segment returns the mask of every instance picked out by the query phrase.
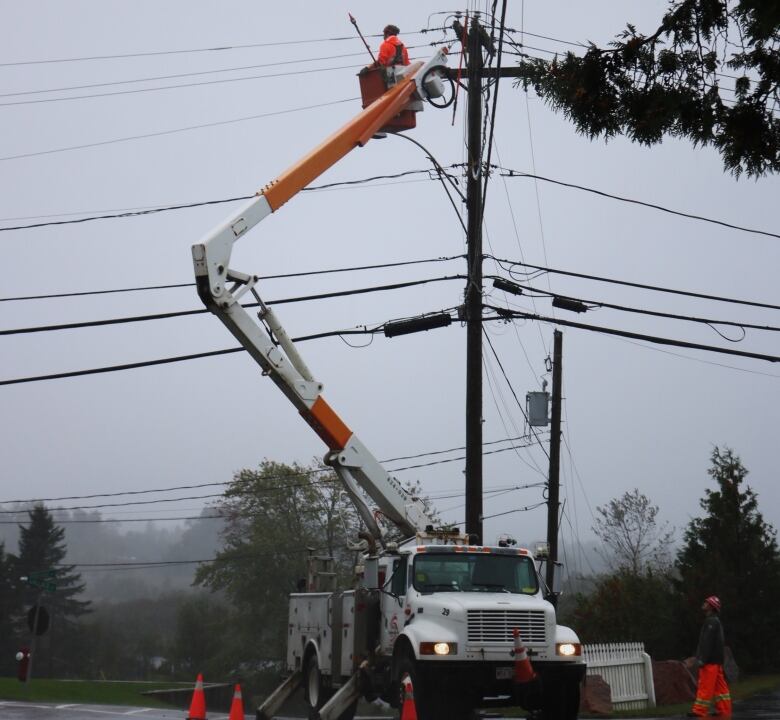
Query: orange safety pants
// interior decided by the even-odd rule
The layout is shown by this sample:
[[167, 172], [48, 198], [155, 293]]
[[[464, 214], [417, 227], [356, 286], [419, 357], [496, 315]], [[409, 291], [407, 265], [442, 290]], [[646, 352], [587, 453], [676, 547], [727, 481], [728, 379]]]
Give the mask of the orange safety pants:
[[703, 717], [707, 715], [711, 703], [714, 703], [714, 710], [717, 715], [730, 718], [732, 714], [732, 706], [730, 692], [724, 676], [723, 666], [718, 664], [705, 664], [699, 670], [696, 697], [693, 704], [692, 713]]

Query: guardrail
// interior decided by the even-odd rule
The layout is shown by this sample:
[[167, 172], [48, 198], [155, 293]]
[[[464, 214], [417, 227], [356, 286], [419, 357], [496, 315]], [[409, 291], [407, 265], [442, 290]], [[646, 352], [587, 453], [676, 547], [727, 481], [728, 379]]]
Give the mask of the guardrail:
[[645, 653], [643, 642], [628, 642], [626, 643], [614, 643], [583, 645], [583, 656], [587, 664], [587, 675], [600, 675], [610, 685], [613, 707], [620, 710], [641, 709], [656, 706], [651, 660], [649, 655]]

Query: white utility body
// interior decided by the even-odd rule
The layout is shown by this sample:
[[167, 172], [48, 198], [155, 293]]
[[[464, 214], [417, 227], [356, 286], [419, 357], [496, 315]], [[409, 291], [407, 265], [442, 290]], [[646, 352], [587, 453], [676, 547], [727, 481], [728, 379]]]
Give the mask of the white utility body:
[[[381, 697], [397, 707], [402, 677], [412, 677], [419, 720], [456, 720], [469, 717], [476, 706], [517, 704], [539, 710], [545, 720], [574, 720], [577, 716], [580, 683], [585, 671], [578, 638], [571, 629], [557, 625], [553, 606], [549, 601], [531, 552], [511, 547], [474, 546], [459, 531], [435, 530], [422, 502], [403, 489], [324, 400], [322, 384], [314, 379], [275, 314], [259, 297], [258, 278], [229, 268], [233, 243], [357, 146], [365, 145], [375, 134], [412, 126], [423, 100], [441, 95], [447, 52], [440, 49], [428, 62], [397, 68], [386, 92], [383, 85], [376, 99], [364, 97], [364, 110], [270, 184], [192, 248], [197, 288], [202, 301], [229, 329], [329, 447], [325, 460], [340, 477], [364, 524], [362, 573], [355, 589], [321, 592], [312, 579], [306, 592], [290, 596], [287, 665], [291, 677], [257, 710], [258, 720], [268, 719], [302, 682], [311, 718], [347, 720], [353, 716], [358, 697]], [[518, 628], [539, 679], [520, 687], [513, 683], [513, 629]], [[406, 540], [389, 543], [364, 492]], [[261, 309], [255, 318], [240, 302], [252, 295]]]

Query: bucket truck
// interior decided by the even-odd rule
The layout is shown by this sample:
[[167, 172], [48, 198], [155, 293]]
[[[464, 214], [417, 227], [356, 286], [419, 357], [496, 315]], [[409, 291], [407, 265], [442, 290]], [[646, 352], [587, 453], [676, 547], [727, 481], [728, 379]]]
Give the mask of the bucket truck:
[[[492, 547], [475, 544], [456, 529], [435, 529], [422, 501], [408, 493], [387, 471], [322, 396], [323, 384], [315, 379], [273, 311], [260, 298], [257, 276], [237, 271], [229, 265], [233, 243], [356, 147], [365, 145], [374, 135], [411, 128], [425, 100], [442, 95], [447, 50], [439, 50], [430, 60], [395, 69], [389, 84], [378, 70], [361, 73], [364, 110], [262, 190], [192, 248], [197, 291], [208, 309], [217, 316], [285, 395], [328, 448], [325, 461], [339, 477], [365, 525], [361, 576], [356, 588], [341, 591], [319, 587], [317, 573], [311, 573], [307, 591], [290, 596], [286, 666], [290, 676], [256, 712], [260, 720], [269, 718], [300, 685], [312, 718], [350, 720], [359, 697], [381, 698], [398, 708], [405, 677], [412, 679], [419, 720], [456, 720], [469, 717], [476, 706], [520, 704], [539, 711], [545, 720], [575, 720], [578, 711], [579, 687], [585, 671], [578, 637], [571, 629], [558, 625], [532, 553], [508, 545]], [[517, 628], [530, 655], [537, 679], [520, 687], [513, 682], [514, 632]], [[403, 542], [391, 542], [370, 503], [400, 532]], [[240, 302], [251, 294], [260, 308], [255, 318]]]

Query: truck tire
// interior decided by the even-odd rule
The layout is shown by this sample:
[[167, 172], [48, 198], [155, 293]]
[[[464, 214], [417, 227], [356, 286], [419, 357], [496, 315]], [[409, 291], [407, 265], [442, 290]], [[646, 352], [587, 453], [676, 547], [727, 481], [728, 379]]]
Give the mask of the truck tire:
[[397, 662], [395, 674], [397, 692], [399, 717], [403, 704], [404, 697], [403, 678], [408, 675], [412, 681], [413, 693], [418, 720], [470, 720], [473, 716], [473, 709], [469, 698], [462, 693], [449, 691], [444, 687], [435, 687], [436, 683], [426, 684], [419, 670], [416, 660], [408, 655], [403, 655]]
[[579, 714], [580, 692], [580, 687], [578, 683], [569, 683], [550, 685], [543, 690], [543, 705], [541, 713], [542, 720], [577, 720]]
[[319, 711], [327, 700], [325, 689], [323, 685], [322, 676], [320, 672], [316, 653], [312, 652], [307, 656], [304, 666], [303, 681], [304, 698], [308, 709], [308, 714], [309, 720], [318, 720], [319, 716]]
[[[332, 690], [324, 687], [321, 673], [318, 666], [316, 653], [311, 653], [307, 658], [305, 665], [303, 680], [304, 697], [307, 705], [309, 720], [319, 720], [319, 712], [333, 694]], [[339, 716], [337, 720], [353, 720], [356, 713], [358, 701], [356, 701]]]
[[394, 675], [397, 701], [397, 708], [401, 718], [404, 699], [404, 687], [403, 682], [406, 675], [411, 679], [416, 711], [418, 720], [437, 720], [429, 710], [427, 700], [415, 659], [404, 653], [399, 659], [395, 667]]

